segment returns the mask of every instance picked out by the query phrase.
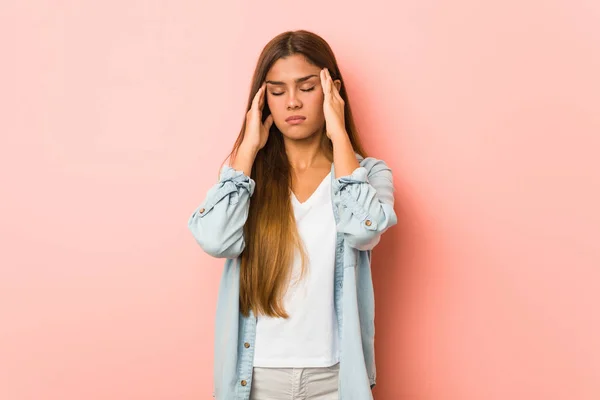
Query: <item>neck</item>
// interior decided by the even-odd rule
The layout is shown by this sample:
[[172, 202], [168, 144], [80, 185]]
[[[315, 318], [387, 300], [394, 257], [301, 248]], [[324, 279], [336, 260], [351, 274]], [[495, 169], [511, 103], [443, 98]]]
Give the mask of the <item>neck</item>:
[[293, 140], [284, 138], [284, 144], [288, 159], [293, 170], [297, 172], [301, 172], [316, 167], [322, 167], [325, 165], [330, 165], [332, 161], [327, 153], [326, 148], [324, 145], [324, 140], [328, 140], [324, 132], [314, 134], [307, 138], [299, 140]]

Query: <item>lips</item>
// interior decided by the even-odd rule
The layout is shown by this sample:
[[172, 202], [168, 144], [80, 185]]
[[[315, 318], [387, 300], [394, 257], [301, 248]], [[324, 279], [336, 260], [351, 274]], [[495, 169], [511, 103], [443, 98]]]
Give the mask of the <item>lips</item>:
[[287, 117], [285, 121], [289, 123], [294, 124], [300, 123], [306, 119], [306, 117], [299, 115], [294, 115], [294, 116]]

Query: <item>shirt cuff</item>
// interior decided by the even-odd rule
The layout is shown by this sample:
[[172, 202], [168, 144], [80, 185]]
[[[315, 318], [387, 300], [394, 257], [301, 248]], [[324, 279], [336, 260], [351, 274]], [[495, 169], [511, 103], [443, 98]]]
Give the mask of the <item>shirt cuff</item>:
[[220, 183], [223, 184], [229, 181], [234, 183], [236, 187], [241, 188], [245, 188], [252, 195], [254, 191], [255, 187], [255, 181], [251, 178], [246, 175], [243, 171], [235, 170], [232, 166], [225, 165], [221, 168], [220, 175]]
[[368, 183], [368, 173], [365, 167], [360, 166], [355, 169], [352, 174], [340, 177], [334, 180], [333, 184], [333, 188], [334, 194], [337, 194], [348, 185], [360, 183]]

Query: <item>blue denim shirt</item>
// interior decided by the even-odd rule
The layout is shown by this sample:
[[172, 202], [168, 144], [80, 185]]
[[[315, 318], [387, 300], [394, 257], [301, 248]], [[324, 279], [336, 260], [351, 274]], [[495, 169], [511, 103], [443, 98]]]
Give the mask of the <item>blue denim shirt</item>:
[[[338, 324], [340, 345], [339, 393], [342, 400], [367, 400], [373, 398], [371, 390], [376, 382], [376, 370], [374, 354], [374, 297], [371, 273], [371, 251], [378, 242], [382, 233], [398, 222], [394, 210], [393, 183], [391, 169], [382, 161], [371, 157], [363, 158], [356, 154], [360, 166], [350, 174], [336, 179], [333, 163], [331, 168], [332, 190], [332, 205], [337, 227], [334, 290], [334, 301]], [[251, 392], [256, 324], [256, 316], [252, 313], [246, 318], [239, 311], [240, 255], [244, 248], [243, 227], [247, 218], [250, 200], [256, 183], [242, 172], [225, 165], [221, 170], [219, 181], [209, 190], [203, 203], [193, 212], [188, 221], [188, 226], [197, 242], [205, 252], [214, 257], [226, 258], [218, 294], [214, 349], [214, 397], [219, 400], [248, 400]]]

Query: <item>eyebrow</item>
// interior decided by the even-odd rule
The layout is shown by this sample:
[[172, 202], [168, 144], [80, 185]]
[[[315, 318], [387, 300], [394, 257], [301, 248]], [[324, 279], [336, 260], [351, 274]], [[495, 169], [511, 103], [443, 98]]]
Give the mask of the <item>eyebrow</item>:
[[[311, 75], [295, 79], [295, 83], [300, 83], [305, 81], [309, 79], [314, 77], [318, 77], [318, 75], [313, 75], [315, 74]], [[279, 81], [271, 81], [269, 80], [265, 82], [274, 85], [285, 85], [285, 82]]]

